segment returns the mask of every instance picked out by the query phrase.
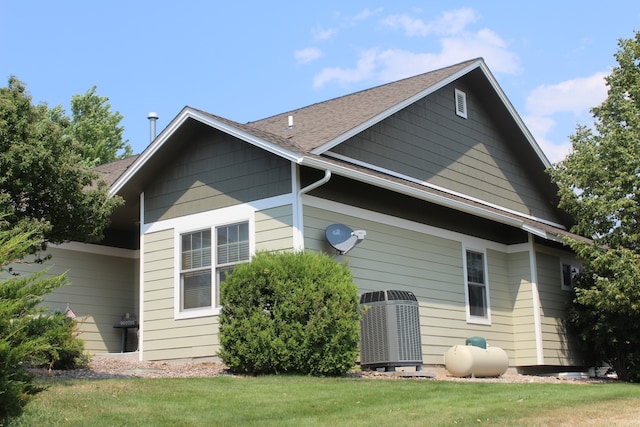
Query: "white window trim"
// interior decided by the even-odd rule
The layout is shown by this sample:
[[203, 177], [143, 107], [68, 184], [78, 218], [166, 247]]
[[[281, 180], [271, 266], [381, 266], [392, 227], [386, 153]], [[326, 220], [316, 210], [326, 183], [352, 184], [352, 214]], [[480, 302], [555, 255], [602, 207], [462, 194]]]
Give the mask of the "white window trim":
[[561, 289], [564, 291], [571, 291], [573, 288], [570, 283], [568, 286], [564, 283], [564, 276], [563, 265], [569, 265], [572, 269], [576, 269], [578, 274], [581, 271], [582, 267], [576, 260], [572, 259], [560, 259], [560, 277]]
[[457, 115], [463, 118], [467, 119], [467, 108], [466, 93], [458, 89], [455, 89], [455, 110]]
[[[491, 325], [491, 312], [490, 291], [489, 274], [487, 258], [486, 248], [481, 248], [466, 246], [463, 245], [462, 252], [464, 283], [465, 299], [465, 303], [467, 322], [468, 323], [487, 325]], [[484, 279], [485, 283], [486, 299], [486, 309], [487, 315], [486, 317], [472, 316], [470, 311], [469, 296], [469, 287], [467, 269], [467, 252], [469, 251], [479, 253], [483, 256]]]
[[249, 244], [249, 252], [250, 260], [255, 254], [255, 217], [253, 209], [242, 209], [243, 212], [239, 212], [237, 207], [230, 209], [227, 208], [212, 212], [212, 214], [205, 217], [199, 216], [193, 216], [194, 222], [189, 225], [188, 217], [184, 217], [185, 221], [174, 229], [174, 320], [214, 316], [220, 315], [221, 307], [213, 307], [197, 308], [181, 311], [181, 236], [184, 234], [210, 228], [212, 233], [212, 263], [211, 267], [212, 281], [212, 287], [215, 283], [215, 270], [217, 262], [214, 245], [216, 228], [223, 226], [230, 225], [242, 222], [248, 222]]

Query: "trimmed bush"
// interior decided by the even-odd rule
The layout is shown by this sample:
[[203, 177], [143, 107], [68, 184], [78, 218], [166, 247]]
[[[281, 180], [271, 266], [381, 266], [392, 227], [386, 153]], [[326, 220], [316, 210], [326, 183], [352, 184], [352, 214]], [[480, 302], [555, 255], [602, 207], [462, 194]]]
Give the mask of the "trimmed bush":
[[350, 270], [324, 254], [305, 252], [268, 253], [262, 252], [256, 255], [250, 263], [238, 265], [222, 285], [221, 292], [222, 312], [220, 318], [220, 357], [233, 372], [255, 374], [292, 373], [325, 376], [341, 375], [349, 371], [355, 364], [358, 352], [360, 320], [361, 316], [357, 296], [357, 288], [353, 281]]
[[43, 315], [33, 319], [28, 325], [26, 332], [26, 336], [41, 336], [50, 346], [39, 355], [40, 364], [49, 368], [65, 370], [88, 368], [89, 364], [89, 355], [84, 352], [84, 343], [81, 339], [77, 338], [77, 323], [74, 319], [67, 317], [65, 313], [57, 311], [52, 314]]

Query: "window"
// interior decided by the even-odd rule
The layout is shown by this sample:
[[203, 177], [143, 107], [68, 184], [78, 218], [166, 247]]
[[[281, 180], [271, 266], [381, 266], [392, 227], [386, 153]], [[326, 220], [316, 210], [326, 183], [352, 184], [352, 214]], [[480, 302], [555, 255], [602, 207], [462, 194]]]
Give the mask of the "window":
[[561, 262], [561, 276], [562, 274], [561, 282], [561, 286], [563, 290], [571, 290], [573, 287], [573, 280], [580, 271], [580, 267], [574, 264], [569, 263], [565, 262]]
[[467, 302], [469, 318], [474, 320], [481, 319], [489, 320], [488, 289], [486, 277], [484, 254], [481, 252], [466, 250], [466, 262]]
[[[237, 264], [249, 260], [249, 237], [248, 222], [234, 224], [215, 227], [215, 242], [212, 242], [212, 230], [208, 229], [182, 234], [181, 239], [180, 290], [180, 312], [202, 309], [209, 309], [219, 306], [219, 289], [220, 285]], [[212, 258], [212, 244], [215, 249], [215, 256]]]
[[211, 307], [212, 303], [211, 298], [211, 230], [204, 230], [182, 235], [181, 258], [181, 310], [186, 310], [205, 307]]
[[455, 107], [457, 115], [466, 119], [467, 117], [467, 111], [466, 94], [458, 89], [455, 89]]

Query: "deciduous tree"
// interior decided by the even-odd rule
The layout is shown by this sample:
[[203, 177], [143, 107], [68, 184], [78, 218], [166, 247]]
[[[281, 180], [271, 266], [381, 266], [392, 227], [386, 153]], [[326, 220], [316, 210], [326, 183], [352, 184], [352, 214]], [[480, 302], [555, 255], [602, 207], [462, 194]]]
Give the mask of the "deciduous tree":
[[636, 32], [633, 38], [620, 40], [616, 58], [618, 64], [607, 78], [608, 96], [602, 104], [592, 109], [594, 120], [593, 127], [579, 126], [572, 138], [572, 152], [550, 170], [551, 176], [560, 188], [560, 207], [574, 215], [576, 222], [572, 229], [576, 233], [593, 239], [591, 244], [573, 238], [566, 241], [586, 263], [576, 283], [574, 304], [570, 319], [578, 334], [589, 350], [611, 365], [621, 379], [640, 381], [640, 274], [640, 32]]
[[124, 128], [119, 125], [123, 117], [119, 112], [112, 113], [108, 98], [96, 95], [96, 86], [94, 86], [83, 95], [74, 95], [71, 100], [71, 109], [72, 117], [67, 133], [73, 138], [80, 142], [81, 156], [88, 166], [95, 166], [124, 158], [133, 154], [130, 146], [127, 141], [123, 141]]
[[[44, 242], [57, 243], [70, 240], [89, 242], [100, 240], [114, 208], [122, 202], [118, 197], [109, 197], [107, 184], [83, 162], [84, 145], [69, 132], [71, 121], [60, 107], [49, 108], [46, 104], [33, 105], [31, 97], [24, 84], [12, 76], [6, 88], [0, 88], [0, 196], [0, 208], [11, 227], [25, 220], [40, 222], [45, 227]], [[90, 120], [87, 115], [78, 122], [84, 122]]]

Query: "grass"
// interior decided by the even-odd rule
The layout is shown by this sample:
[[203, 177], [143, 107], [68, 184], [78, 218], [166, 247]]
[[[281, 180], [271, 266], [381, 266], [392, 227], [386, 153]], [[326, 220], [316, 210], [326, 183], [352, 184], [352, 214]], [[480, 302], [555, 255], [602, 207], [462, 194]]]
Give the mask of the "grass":
[[24, 415], [10, 424], [16, 426], [230, 426], [367, 426], [512, 425], [526, 426], [543, 425], [615, 425], [626, 425], [640, 419], [640, 387], [632, 384], [512, 384], [418, 380], [390, 380], [347, 378], [319, 378], [284, 376], [268, 376], [251, 378], [222, 376], [213, 378], [183, 379], [48, 380], [46, 391], [40, 393], [27, 405]]

